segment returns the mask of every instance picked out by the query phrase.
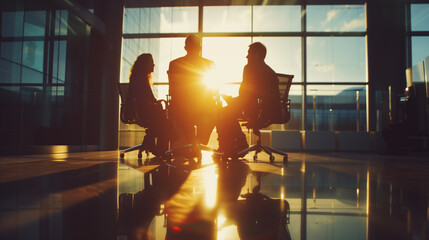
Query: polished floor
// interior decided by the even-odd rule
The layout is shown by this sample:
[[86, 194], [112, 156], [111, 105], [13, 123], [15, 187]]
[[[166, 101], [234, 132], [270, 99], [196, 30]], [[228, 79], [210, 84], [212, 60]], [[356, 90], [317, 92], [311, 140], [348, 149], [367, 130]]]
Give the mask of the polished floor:
[[429, 158], [420, 154], [397, 156], [357, 153], [289, 153], [289, 163], [284, 167], [281, 160], [269, 165], [268, 155], [259, 154], [260, 160], [254, 163], [251, 153], [240, 160], [218, 163], [213, 161], [210, 153], [204, 151], [201, 164], [195, 164], [179, 157], [170, 162], [151, 156], [138, 160], [135, 152], [127, 153], [124, 159], [120, 160], [118, 151], [109, 151], [0, 157], [0, 240], [43, 239], [251, 239], [292, 239], [297, 240], [362, 239], [429, 239]]

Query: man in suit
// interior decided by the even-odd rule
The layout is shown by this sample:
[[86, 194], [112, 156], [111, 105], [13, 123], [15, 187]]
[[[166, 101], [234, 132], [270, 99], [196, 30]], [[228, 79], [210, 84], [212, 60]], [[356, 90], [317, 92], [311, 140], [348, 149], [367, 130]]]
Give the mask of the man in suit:
[[[215, 99], [216, 93], [205, 85], [204, 78], [209, 72], [214, 70], [214, 62], [201, 56], [201, 39], [195, 35], [189, 35], [185, 41], [185, 49], [187, 54], [170, 62], [168, 73], [169, 79], [169, 93], [171, 97], [171, 116], [175, 121], [179, 127], [185, 134], [187, 140], [193, 143], [196, 141], [200, 143], [207, 144], [208, 141], [215, 124], [214, 118], [216, 103]], [[195, 133], [194, 126], [197, 126], [197, 137], [195, 140]]]
[[[242, 131], [237, 119], [243, 115], [251, 119], [258, 119], [258, 121], [264, 121], [267, 119], [274, 120], [280, 117], [280, 108], [279, 81], [276, 74], [265, 62], [266, 52], [266, 48], [261, 42], [255, 42], [249, 46], [247, 58], [248, 63], [243, 70], [243, 80], [239, 89], [239, 96], [234, 98], [223, 96], [229, 105], [224, 110], [220, 121], [217, 126], [219, 138], [220, 151], [233, 154], [234, 152], [238, 152], [244, 149], [248, 146], [245, 136]], [[260, 105], [263, 112], [263, 118], [257, 117]]]

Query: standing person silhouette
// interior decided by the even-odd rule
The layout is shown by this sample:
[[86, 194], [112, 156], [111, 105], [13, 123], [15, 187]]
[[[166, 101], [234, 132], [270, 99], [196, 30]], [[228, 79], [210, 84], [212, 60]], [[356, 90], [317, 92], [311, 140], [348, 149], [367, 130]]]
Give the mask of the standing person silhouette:
[[[129, 85], [126, 100], [127, 111], [132, 112], [137, 114], [140, 124], [144, 122], [147, 127], [147, 135], [145, 138], [146, 143], [149, 144], [149, 150], [156, 155], [161, 155], [168, 150], [169, 128], [169, 123], [161, 103], [154, 96], [150, 85], [152, 84], [152, 75], [155, 65], [151, 54], [147, 53], [143, 53], [137, 57], [131, 68], [129, 79]], [[155, 137], [157, 139], [157, 143], [155, 146]]]
[[258, 118], [260, 102], [264, 112], [264, 116], [268, 119], [277, 119], [280, 115], [280, 107], [279, 81], [275, 73], [265, 62], [266, 52], [266, 48], [261, 42], [255, 42], [249, 46], [247, 58], [248, 63], [243, 70], [243, 80], [239, 89], [239, 96], [235, 98], [228, 96], [222, 96], [228, 104], [222, 111], [221, 118], [217, 126], [219, 138], [219, 151], [224, 152], [228, 155], [233, 154], [248, 147], [248, 144], [237, 119], [243, 115], [250, 119], [258, 119], [260, 122], [265, 120]]
[[[197, 143], [207, 144], [211, 133], [214, 127], [215, 123], [213, 119], [216, 103], [215, 99], [216, 93], [206, 86], [204, 79], [210, 71], [214, 71], [214, 62], [201, 56], [201, 39], [195, 35], [189, 35], [185, 41], [185, 49], [187, 54], [170, 62], [168, 71], [169, 81], [169, 93], [171, 97], [171, 116], [179, 127], [184, 133], [187, 141], [193, 143]], [[197, 134], [195, 137], [195, 131], [194, 126], [197, 126]]]

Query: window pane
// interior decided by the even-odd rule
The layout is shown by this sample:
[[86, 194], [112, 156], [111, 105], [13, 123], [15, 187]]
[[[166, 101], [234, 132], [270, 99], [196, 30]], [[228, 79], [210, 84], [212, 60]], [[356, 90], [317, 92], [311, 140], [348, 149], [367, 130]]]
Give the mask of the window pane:
[[364, 5], [308, 5], [307, 8], [307, 31], [327, 32], [335, 31], [344, 32], [366, 31], [365, 20], [365, 9]]
[[52, 75], [53, 73], [53, 77], [57, 78], [63, 81], [65, 81], [66, 61], [67, 42], [65, 41], [55, 41], [54, 43], [53, 64], [52, 69], [53, 67]]
[[173, 8], [161, 8], [161, 33], [185, 32], [198, 32], [198, 8], [194, 7], [175, 7]]
[[255, 37], [253, 42], [261, 42], [266, 46], [267, 50], [267, 55], [265, 61], [272, 69], [278, 73], [291, 74], [295, 76], [293, 82], [302, 82], [301, 71], [301, 38], [297, 37]]
[[28, 67], [32, 68], [41, 72], [43, 71], [43, 66], [44, 46], [44, 42], [42, 41], [27, 41], [23, 42], [23, 47], [22, 64]]
[[414, 31], [429, 31], [429, 4], [411, 4], [411, 30]]
[[139, 18], [141, 9], [137, 8], [125, 8], [124, 15], [124, 20], [123, 33], [139, 33], [140, 17]]
[[[250, 37], [207, 37], [203, 39], [203, 56], [215, 62], [217, 77], [221, 83], [234, 82], [242, 82], [243, 67], [247, 64], [247, 59], [246, 59], [248, 47], [251, 42]], [[238, 89], [226, 88], [224, 85], [221, 89], [223, 94], [236, 96], [239, 93], [234, 91]]]
[[[412, 72], [412, 83], [414, 84], [424, 84], [425, 80], [424, 62], [422, 61], [414, 65], [413, 65], [411, 70]], [[423, 86], [423, 88], [425, 88], [424, 85]]]
[[367, 82], [366, 73], [366, 54], [365, 37], [309, 37], [307, 40], [307, 82]]
[[2, 59], [0, 59], [0, 83], [18, 83], [20, 82], [21, 70], [21, 65]]
[[253, 32], [296, 32], [301, 31], [301, 6], [253, 6]]
[[1, 53], [0, 57], [4, 59], [14, 63], [21, 63], [22, 53], [22, 42], [20, 41], [15, 41], [11, 42], [1, 42]]
[[41, 84], [43, 83], [43, 73], [39, 71], [26, 67], [22, 67], [22, 83], [26, 83]]
[[65, 36], [67, 35], [68, 19], [68, 12], [65, 10], [58, 10], [54, 13], [56, 13], [55, 18], [55, 35]]
[[424, 60], [426, 56], [429, 56], [429, 36], [414, 36], [416, 37], [412, 37], [412, 65], [415, 65], [420, 62]]
[[44, 11], [27, 11], [29, 12], [25, 12], [24, 21], [24, 36], [44, 36], [45, 34], [46, 16], [46, 12]]
[[124, 25], [124, 33], [173, 33], [196, 32], [198, 31], [198, 7], [164, 7], [160, 8], [125, 8]]
[[183, 38], [167, 38], [155, 39], [149, 38], [151, 39], [124, 39], [123, 44], [122, 64], [121, 77], [121, 82], [128, 82], [129, 75], [131, 67], [139, 54], [146, 53], [151, 53], [153, 57], [155, 65], [153, 76], [153, 82], [168, 82], [167, 70], [169, 66], [169, 62], [174, 59], [185, 55], [186, 53], [184, 49], [185, 39]]
[[215, 7], [204, 7], [203, 24], [203, 32], [251, 32], [251, 6], [217, 6]]
[[307, 85], [307, 129], [310, 130], [314, 129], [317, 131], [322, 130], [335, 131], [339, 130], [360, 131], [365, 131], [366, 125], [366, 86], [362, 85], [347, 86], [341, 85]]
[[168, 94], [169, 88], [168, 84], [162, 84], [160, 85], [152, 85], [152, 90], [156, 99], [162, 99], [166, 100]]
[[24, 12], [19, 11], [21, 12], [2, 12], [2, 37], [15, 37], [22, 36], [23, 34], [23, 24]]

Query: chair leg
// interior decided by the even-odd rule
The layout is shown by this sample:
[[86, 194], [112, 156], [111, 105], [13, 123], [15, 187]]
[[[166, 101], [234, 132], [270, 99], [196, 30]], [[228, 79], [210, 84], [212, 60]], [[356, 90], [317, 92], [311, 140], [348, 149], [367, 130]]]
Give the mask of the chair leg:
[[287, 156], [288, 154], [287, 153], [273, 148], [269, 147], [266, 146], [266, 148], [270, 150], [272, 152], [283, 156]]
[[121, 158], [123, 158], [125, 153], [133, 151], [142, 149], [143, 145], [144, 144], [140, 144], [123, 150], [121, 150], [120, 155]]
[[199, 146], [200, 150], [202, 150], [214, 153], [212, 155], [212, 156], [217, 159], [218, 158], [222, 158], [224, 157], [224, 153], [220, 152], [217, 151], [205, 145], [201, 145]]
[[255, 162], [256, 160], [257, 162], [257, 155], [260, 151], [261, 153], [261, 145], [259, 144], [256, 144], [252, 145], [247, 148], [242, 150], [235, 154], [235, 156], [243, 156], [247, 154], [249, 152], [255, 151], [255, 154], [253, 158]]
[[145, 135], [143, 139], [141, 144], [125, 149], [120, 152], [120, 157], [123, 158], [124, 158], [125, 153], [138, 150], [138, 159], [141, 159], [142, 157], [142, 152], [145, 151], [146, 155], [149, 156], [149, 144], [148, 142], [150, 137], [147, 137], [150, 135]]
[[274, 161], [274, 155], [273, 157], [272, 153], [275, 153], [283, 156], [283, 164], [287, 164], [288, 160], [288, 155], [287, 153], [270, 147], [263, 145], [262, 144], [262, 149], [267, 153], [270, 155], [270, 162], [273, 163]]

